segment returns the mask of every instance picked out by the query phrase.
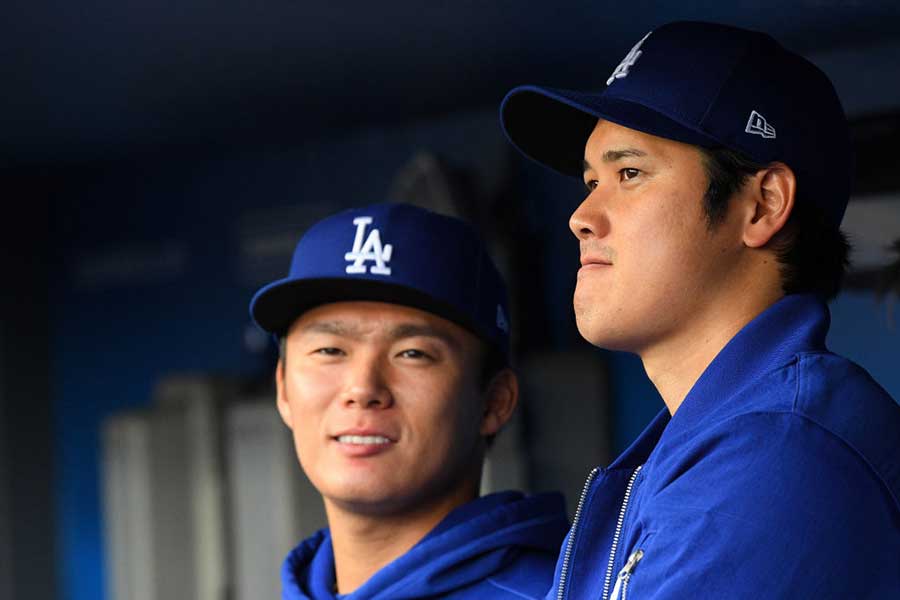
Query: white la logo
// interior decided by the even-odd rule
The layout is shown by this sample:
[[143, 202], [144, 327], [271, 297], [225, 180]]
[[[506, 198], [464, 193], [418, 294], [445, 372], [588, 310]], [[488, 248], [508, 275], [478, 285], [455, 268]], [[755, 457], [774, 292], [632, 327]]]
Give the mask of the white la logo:
[[390, 262], [392, 253], [392, 244], [382, 245], [379, 230], [373, 228], [363, 244], [363, 238], [366, 226], [372, 223], [372, 217], [358, 217], [353, 220], [353, 224], [357, 227], [352, 251], [345, 254], [345, 261], [353, 261], [353, 264], [346, 266], [346, 273], [353, 274], [363, 274], [368, 271], [364, 261], [373, 260], [376, 264], [369, 269], [372, 274], [391, 275], [391, 269], [385, 265]]
[[636, 62], [638, 58], [642, 55], [641, 46], [653, 31], [651, 31], [644, 36], [629, 52], [616, 68], [605, 84], [610, 85], [616, 79], [620, 79], [625, 77], [629, 74], [629, 70]]

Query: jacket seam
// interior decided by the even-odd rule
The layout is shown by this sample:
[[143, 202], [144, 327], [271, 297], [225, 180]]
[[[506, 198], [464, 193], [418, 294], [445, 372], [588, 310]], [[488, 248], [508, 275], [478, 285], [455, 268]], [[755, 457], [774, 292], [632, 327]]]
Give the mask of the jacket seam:
[[526, 595], [519, 591], [511, 588], [502, 584], [498, 582], [492, 577], [488, 577], [486, 582], [488, 582], [496, 587], [516, 596], [528, 600], [538, 600], [537, 598], [532, 596]]
[[[860, 459], [874, 477], [888, 493], [889, 497], [893, 500], [895, 510], [900, 512], [900, 499], [896, 496], [888, 483], [866, 456], [851, 443], [825, 425], [819, 422], [804, 412], [794, 410], [797, 400], [795, 396], [791, 409], [780, 409], [756, 410], [735, 414], [715, 423], [717, 427], [748, 417], [761, 416], [784, 415], [795, 417], [811, 424], [831, 438], [835, 440], [852, 454]], [[799, 386], [800, 369], [798, 369], [798, 390]]]
[[804, 356], [798, 354], [797, 385], [797, 389], [793, 405], [793, 409], [791, 413], [808, 422], [814, 425], [819, 429], [838, 441], [860, 459], [864, 463], [886, 491], [893, 501], [895, 510], [900, 511], [900, 500], [888, 482], [881, 474], [877, 468], [869, 461], [866, 455], [857, 448], [852, 442], [818, 421], [803, 411], [796, 410], [802, 392], [801, 379], [803, 376], [803, 370], [800, 363], [804, 360]]

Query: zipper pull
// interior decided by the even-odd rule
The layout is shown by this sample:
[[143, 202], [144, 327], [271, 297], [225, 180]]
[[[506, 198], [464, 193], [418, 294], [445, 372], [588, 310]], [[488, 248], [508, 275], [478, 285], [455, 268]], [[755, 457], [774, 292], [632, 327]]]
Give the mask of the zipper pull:
[[624, 591], [627, 587], [628, 582], [637, 564], [643, 557], [644, 553], [642, 549], [638, 549], [631, 553], [631, 554], [623, 567], [618, 574], [614, 588], [611, 595], [610, 600], [619, 600], [620, 592], [624, 600]]

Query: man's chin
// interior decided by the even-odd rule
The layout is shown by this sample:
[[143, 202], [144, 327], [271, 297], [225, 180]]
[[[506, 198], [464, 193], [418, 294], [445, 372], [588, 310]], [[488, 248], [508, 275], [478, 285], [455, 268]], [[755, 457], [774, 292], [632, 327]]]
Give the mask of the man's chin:
[[587, 341], [593, 345], [598, 347], [605, 348], [604, 344], [607, 340], [609, 333], [598, 321], [597, 315], [588, 315], [581, 313], [576, 309], [576, 325], [580, 335]]
[[326, 501], [342, 509], [356, 513], [363, 514], [380, 514], [390, 511], [392, 507], [397, 501], [396, 499], [383, 494], [368, 492], [362, 492], [341, 490], [340, 492], [333, 492], [325, 495]]
[[600, 316], [595, 314], [590, 316], [579, 316], [576, 312], [576, 322], [577, 328], [581, 336], [588, 342], [596, 347], [608, 350], [621, 351], [630, 351], [630, 346], [625, 338], [623, 339], [622, 332], [617, 329], [608, 326], [608, 319], [601, 318]]

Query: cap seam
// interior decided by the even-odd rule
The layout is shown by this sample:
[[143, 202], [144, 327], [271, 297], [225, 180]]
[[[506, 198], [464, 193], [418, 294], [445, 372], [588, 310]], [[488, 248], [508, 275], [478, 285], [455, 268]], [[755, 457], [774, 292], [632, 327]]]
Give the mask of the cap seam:
[[[682, 115], [674, 115], [669, 111], [650, 106], [644, 102], [642, 98], [626, 94], [621, 95], [607, 98], [611, 100], [621, 100], [636, 104], [654, 112], [672, 121], [681, 126], [700, 134], [712, 138], [716, 137], [701, 128], [698, 124], [686, 122]], [[597, 118], [606, 119], [610, 119], [602, 114]], [[627, 127], [634, 128], [632, 125]]]
[[[747, 43], [739, 57], [734, 62], [726, 77], [723, 78], [716, 92], [710, 100], [702, 116], [698, 122], [698, 127], [702, 127], [706, 132], [705, 124], [713, 107], [717, 102], [722, 92], [726, 85], [734, 76], [738, 65], [744, 62], [750, 51], [750, 43]], [[716, 138], [722, 145], [726, 144], [717, 138], [721, 136], [710, 136]]]

